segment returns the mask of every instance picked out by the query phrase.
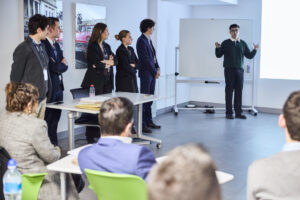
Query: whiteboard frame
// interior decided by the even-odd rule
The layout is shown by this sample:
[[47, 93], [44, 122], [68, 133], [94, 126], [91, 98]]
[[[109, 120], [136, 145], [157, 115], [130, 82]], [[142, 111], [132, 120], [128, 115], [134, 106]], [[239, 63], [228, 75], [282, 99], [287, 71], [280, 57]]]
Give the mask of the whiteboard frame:
[[[181, 107], [179, 108], [177, 104], [177, 92], [178, 94], [177, 88], [177, 84], [182, 83], [196, 83], [210, 85], [210, 83], [208, 84], [204, 82], [207, 81], [211, 81], [213, 80], [209, 80], [202, 78], [197, 78], [189, 79], [189, 77], [177, 77], [180, 75], [178, 71], [178, 55], [180, 51], [180, 49], [178, 45], [176, 48], [175, 46], [175, 74], [174, 72], [175, 78], [175, 97], [173, 110], [175, 115], [178, 115], [179, 110], [205, 110], [209, 109], [218, 110], [226, 110], [225, 107], [215, 108], [209, 108], [201, 107], [189, 108]], [[255, 77], [255, 73], [254, 58], [253, 60], [253, 67], [251, 71], [252, 71], [252, 80], [244, 80], [244, 82], [251, 82], [251, 90], [252, 88], [251, 97], [251, 106], [241, 108], [245, 111], [247, 111], [255, 116], [257, 116], [258, 112], [255, 107], [254, 104], [254, 95]], [[219, 80], [215, 79], [212, 81], [218, 81], [220, 85], [220, 83], [225, 83], [225, 80]]]

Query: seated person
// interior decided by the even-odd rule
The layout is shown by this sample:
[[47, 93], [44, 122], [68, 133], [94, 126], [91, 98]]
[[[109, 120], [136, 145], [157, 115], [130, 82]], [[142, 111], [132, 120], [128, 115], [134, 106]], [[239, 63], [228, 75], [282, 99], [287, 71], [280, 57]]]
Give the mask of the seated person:
[[300, 179], [300, 117], [300, 90], [291, 94], [286, 101], [283, 108], [283, 112], [279, 117], [279, 126], [284, 129], [286, 143], [283, 148], [282, 151], [270, 157], [258, 160], [251, 164], [248, 170], [247, 193], [247, 199], [250, 200], [293, 200], [300, 199], [299, 181]]
[[[45, 177], [39, 192], [38, 199], [41, 200], [55, 200], [60, 199], [60, 178], [59, 173], [47, 170], [46, 165], [59, 159], [61, 155], [60, 148], [52, 145], [49, 139], [47, 131], [47, 126], [46, 121], [36, 118], [35, 112], [38, 105], [39, 94], [37, 88], [31, 84], [23, 83], [14, 83], [12, 82], [7, 84], [5, 89], [6, 97], [6, 110], [0, 117], [0, 146], [6, 149], [6, 150], [11, 157], [17, 161], [17, 168], [22, 173], [42, 173], [44, 172], [49, 173]], [[73, 181], [68, 175], [67, 186], [67, 200], [75, 200], [80, 199]]]
[[214, 163], [212, 159], [200, 145], [187, 145], [178, 147], [168, 153], [166, 157], [151, 169], [148, 178], [148, 188], [149, 200], [220, 200], [221, 196], [219, 184], [216, 176]]
[[100, 109], [99, 118], [99, 122], [101, 129], [101, 137], [96, 144], [85, 148], [81, 150], [78, 156], [78, 162], [82, 172], [85, 173], [83, 169], [89, 169], [109, 172], [116, 173], [136, 175], [146, 180], [147, 175], [153, 164], [157, 163], [152, 153], [148, 148], [134, 144], [130, 144], [132, 139], [128, 136], [131, 136], [131, 129], [133, 122], [133, 105], [131, 101], [122, 97], [117, 98], [111, 98], [103, 103]]

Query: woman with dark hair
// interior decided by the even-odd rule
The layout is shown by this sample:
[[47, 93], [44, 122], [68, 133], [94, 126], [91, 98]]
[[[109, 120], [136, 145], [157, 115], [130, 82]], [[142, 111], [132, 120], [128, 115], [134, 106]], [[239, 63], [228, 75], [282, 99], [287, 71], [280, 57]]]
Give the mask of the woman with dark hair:
[[[95, 94], [98, 95], [107, 93], [111, 93], [114, 87], [114, 80], [113, 67], [117, 62], [115, 56], [111, 50], [110, 46], [104, 41], [108, 39], [109, 34], [108, 29], [106, 24], [102, 23], [97, 23], [94, 27], [88, 44], [87, 53], [87, 60], [88, 68], [86, 72], [85, 76], [81, 85], [82, 88], [88, 88], [93, 84], [95, 88]], [[100, 138], [100, 128], [96, 127], [87, 126], [86, 131], [86, 138], [89, 144], [95, 142], [94, 138]], [[93, 115], [84, 113], [81, 117], [86, 118], [97, 121], [97, 115]]]
[[136, 72], [138, 68], [138, 60], [133, 48], [130, 46], [133, 40], [130, 32], [126, 30], [122, 30], [118, 35], [114, 35], [116, 39], [121, 41], [121, 45], [117, 48], [116, 55], [118, 62], [116, 69], [117, 69], [116, 78], [116, 91], [131, 92], [137, 93], [138, 91], [136, 75]]
[[114, 87], [113, 71], [113, 67], [116, 63], [116, 59], [109, 45], [104, 41], [108, 39], [109, 33], [106, 24], [102, 23], [98, 23], [94, 26], [91, 37], [88, 44], [87, 53], [87, 60], [88, 68], [86, 72], [85, 76], [81, 85], [84, 88], [88, 88], [93, 84], [95, 88], [95, 94], [98, 95], [107, 93], [111, 93]]
[[[61, 155], [60, 147], [52, 145], [49, 139], [47, 131], [47, 125], [45, 121], [36, 117], [35, 112], [37, 108], [39, 96], [38, 89], [34, 86], [28, 83], [14, 83], [12, 82], [7, 84], [5, 89], [6, 97], [6, 110], [0, 117], [0, 146], [4, 148], [12, 158], [16, 160], [18, 170], [22, 173], [48, 173], [45, 177], [38, 195], [38, 199], [45, 200], [55, 200], [60, 199], [60, 178], [59, 173], [47, 170], [46, 166], [51, 163], [57, 161]], [[67, 176], [67, 200], [73, 200], [80, 199], [73, 181], [70, 176]]]

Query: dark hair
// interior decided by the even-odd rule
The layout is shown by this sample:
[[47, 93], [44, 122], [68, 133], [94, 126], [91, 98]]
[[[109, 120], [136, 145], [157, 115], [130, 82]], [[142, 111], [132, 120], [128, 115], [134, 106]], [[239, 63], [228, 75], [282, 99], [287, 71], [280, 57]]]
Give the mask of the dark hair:
[[107, 25], [103, 23], [99, 23], [95, 24], [94, 28], [93, 28], [91, 36], [89, 40], [88, 45], [89, 46], [94, 42], [100, 42], [102, 39], [101, 34], [102, 36], [102, 34], [105, 30], [107, 27]]
[[155, 26], [155, 22], [153, 20], [149, 19], [145, 19], [141, 21], [140, 26], [140, 30], [143, 34], [144, 33], [149, 29], [147, 28], [151, 28]]
[[300, 91], [296, 91], [291, 94], [290, 95], [286, 101], [283, 108], [283, 113], [286, 123], [287, 128], [290, 135], [293, 140], [295, 140], [300, 141]]
[[148, 176], [147, 180], [149, 200], [180, 200], [187, 199], [220, 200], [221, 196], [220, 187], [215, 172], [216, 168], [213, 160], [211, 157], [200, 144], [187, 144], [189, 145], [180, 146], [168, 152], [166, 158], [157, 165], [152, 168]]
[[112, 98], [108, 100], [105, 101], [101, 106], [99, 116], [99, 124], [101, 128], [101, 132], [104, 134], [111, 135], [120, 135], [124, 130], [127, 125], [132, 121], [133, 117], [133, 106], [132, 102], [128, 99], [123, 97], [119, 97], [115, 98]]
[[232, 28], [240, 28], [238, 24], [231, 24], [229, 28], [230, 31]]
[[48, 23], [50, 27], [54, 28], [57, 21], [58, 23], [59, 21], [59, 19], [55, 17], [48, 17]]
[[122, 43], [122, 39], [126, 37], [128, 33], [131, 33], [127, 30], [123, 30], [118, 33], [120, 34], [116, 34], [115, 37], [116, 39], [121, 41]]
[[12, 112], [23, 112], [29, 102], [32, 102], [33, 104], [38, 103], [38, 99], [39, 95], [38, 90], [36, 87], [31, 84], [27, 83], [17, 83], [11, 82], [6, 85], [5, 89], [6, 97], [6, 110]]
[[49, 25], [48, 20], [48, 18], [46, 16], [38, 14], [36, 14], [32, 16], [29, 20], [28, 27], [30, 36], [31, 35], [35, 35], [37, 33], [37, 29], [40, 28], [42, 29], [40, 30], [45, 30], [48, 25]]

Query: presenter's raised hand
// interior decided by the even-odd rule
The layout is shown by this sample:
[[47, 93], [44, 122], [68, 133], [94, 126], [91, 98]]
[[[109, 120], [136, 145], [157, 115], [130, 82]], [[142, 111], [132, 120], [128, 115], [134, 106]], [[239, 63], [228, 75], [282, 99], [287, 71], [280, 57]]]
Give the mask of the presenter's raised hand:
[[259, 45], [254, 43], [253, 42], [254, 49], [258, 49], [259, 47]]
[[215, 44], [216, 48], [220, 48], [221, 46], [217, 41]]

